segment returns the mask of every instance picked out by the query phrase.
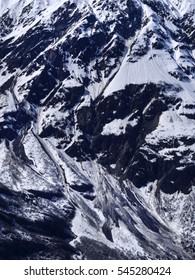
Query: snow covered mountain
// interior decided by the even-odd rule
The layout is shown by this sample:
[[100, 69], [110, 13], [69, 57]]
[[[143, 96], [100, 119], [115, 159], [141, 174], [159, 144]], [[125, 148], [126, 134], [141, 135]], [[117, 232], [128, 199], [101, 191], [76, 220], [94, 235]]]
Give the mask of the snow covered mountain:
[[195, 5], [194, 0], [8, 0], [0, 0], [0, 171], [0, 259], [193, 259], [195, 255], [195, 73]]

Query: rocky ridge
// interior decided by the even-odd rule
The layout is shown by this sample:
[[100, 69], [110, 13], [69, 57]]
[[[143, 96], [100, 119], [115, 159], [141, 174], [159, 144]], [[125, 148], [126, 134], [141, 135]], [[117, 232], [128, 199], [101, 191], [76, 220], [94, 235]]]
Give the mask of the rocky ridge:
[[5, 1], [1, 0], [0, 5], [0, 24], [1, 28], [0, 47], [0, 147], [1, 151], [0, 162], [1, 169], [0, 182], [0, 255], [2, 259], [56, 259], [150, 259], [183, 259], [194, 258], [194, 199], [195, 169], [194, 162], [195, 136], [195, 47], [194, 40], [195, 8], [193, 1], [171, 0], [152, 1], [148, 0], [102, 1], [83, 0]]

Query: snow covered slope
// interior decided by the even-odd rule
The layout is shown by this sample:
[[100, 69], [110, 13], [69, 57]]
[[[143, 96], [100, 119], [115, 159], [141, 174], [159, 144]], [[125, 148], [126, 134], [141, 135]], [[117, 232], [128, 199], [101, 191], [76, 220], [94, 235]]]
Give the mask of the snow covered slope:
[[171, 0], [117, 0], [57, 0], [12, 0], [6, 1], [0, 0], [0, 171], [0, 259], [154, 259], [193, 259], [195, 255], [194, 231], [195, 221], [194, 211], [195, 191], [195, 51], [195, 6], [193, 1]]

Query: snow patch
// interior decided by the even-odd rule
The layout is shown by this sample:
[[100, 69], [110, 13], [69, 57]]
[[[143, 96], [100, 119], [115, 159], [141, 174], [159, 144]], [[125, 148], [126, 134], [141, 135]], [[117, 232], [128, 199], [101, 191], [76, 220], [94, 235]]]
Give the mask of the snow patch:
[[118, 136], [122, 134], [125, 134], [127, 126], [130, 125], [132, 127], [136, 126], [138, 122], [138, 119], [135, 119], [131, 121], [130, 122], [129, 117], [128, 117], [124, 119], [115, 119], [109, 123], [108, 123], [103, 127], [103, 131], [100, 133], [103, 135], [108, 135], [113, 134]]

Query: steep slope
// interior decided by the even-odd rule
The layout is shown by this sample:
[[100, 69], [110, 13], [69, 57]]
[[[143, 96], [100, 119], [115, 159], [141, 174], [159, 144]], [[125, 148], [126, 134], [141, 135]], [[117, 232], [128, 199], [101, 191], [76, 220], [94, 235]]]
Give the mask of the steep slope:
[[103, 1], [95, 0], [47, 0], [43, 1], [21, 0], [6, 1], [0, 0], [0, 24], [1, 28], [0, 47], [0, 147], [1, 151], [0, 162], [1, 167], [0, 182], [0, 255], [2, 259], [75, 259], [79, 258], [94, 259], [186, 259], [194, 258], [194, 201], [195, 167], [194, 163], [195, 139], [195, 43], [194, 39], [195, 15], [195, 7], [193, 1], [171, 0], [152, 1], [148, 0]]

